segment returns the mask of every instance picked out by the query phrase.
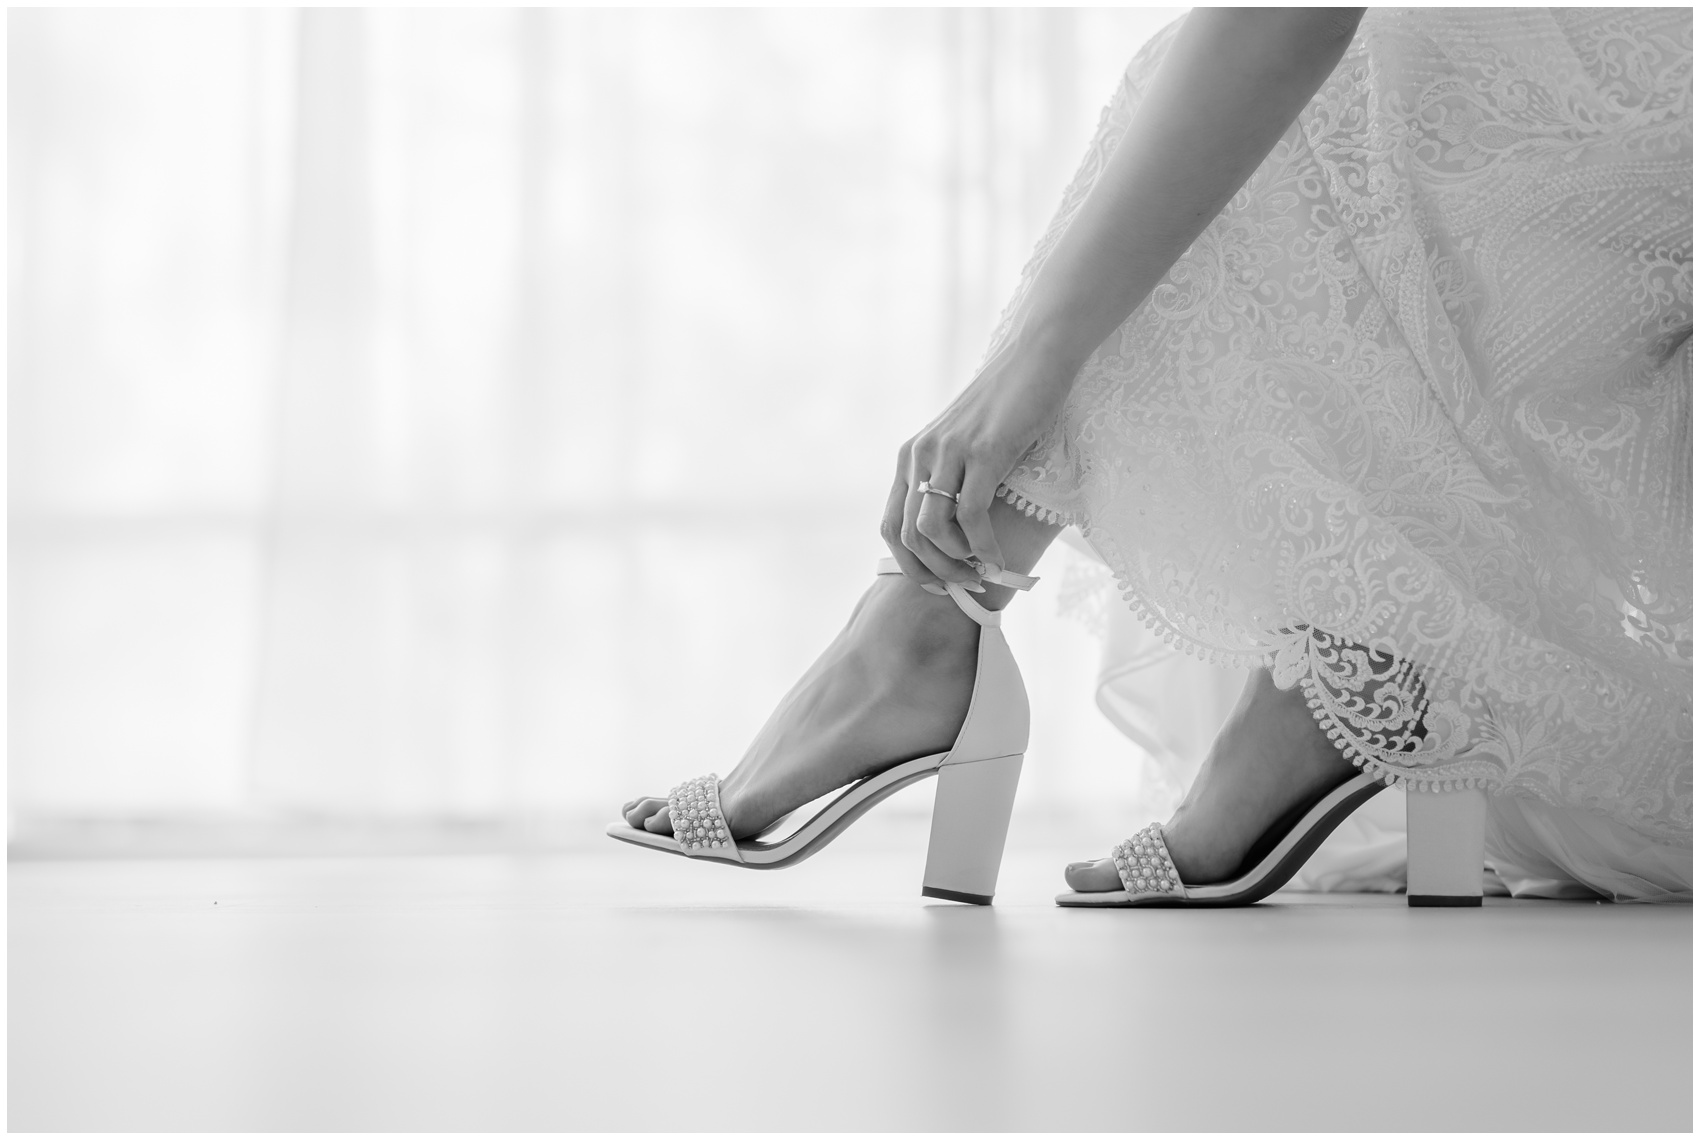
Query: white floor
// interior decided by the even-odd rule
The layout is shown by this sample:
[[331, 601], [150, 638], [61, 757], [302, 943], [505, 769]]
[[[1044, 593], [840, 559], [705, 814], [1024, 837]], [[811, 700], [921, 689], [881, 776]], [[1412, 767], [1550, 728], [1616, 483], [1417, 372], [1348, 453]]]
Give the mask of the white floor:
[[535, 1130], [910, 1129], [920, 1130], [1381, 1129], [1680, 1130], [1692, 1128], [1691, 909], [1490, 900], [1483, 910], [1407, 910], [1401, 897], [1284, 895], [1240, 911], [1086, 912], [1051, 906], [1060, 863], [1081, 851], [1012, 850], [994, 909], [928, 902], [919, 897], [920, 846], [850, 831], [833, 849], [798, 869], [768, 875], [690, 863], [615, 845], [574, 855], [21, 861], [10, 864], [9, 1122], [12, 1130], [377, 1129]]

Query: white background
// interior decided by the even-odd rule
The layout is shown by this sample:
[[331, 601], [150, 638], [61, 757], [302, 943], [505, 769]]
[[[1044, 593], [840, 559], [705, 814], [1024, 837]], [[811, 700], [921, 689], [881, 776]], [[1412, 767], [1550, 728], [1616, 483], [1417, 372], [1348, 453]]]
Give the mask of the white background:
[[[1177, 10], [353, 11], [15, 11], [9, 15], [10, 820], [310, 817], [413, 819], [607, 819], [622, 800], [734, 762], [776, 700], [842, 622], [882, 549], [874, 531], [897, 449], [971, 374], [990, 331], [1127, 61]], [[1056, 612], [1065, 559], [1056, 553], [1009, 623], [1035, 701], [1035, 737], [1022, 793], [1027, 818], [1102, 819], [1113, 840], [1154, 795], [1136, 750], [1093, 710], [1097, 640]]]

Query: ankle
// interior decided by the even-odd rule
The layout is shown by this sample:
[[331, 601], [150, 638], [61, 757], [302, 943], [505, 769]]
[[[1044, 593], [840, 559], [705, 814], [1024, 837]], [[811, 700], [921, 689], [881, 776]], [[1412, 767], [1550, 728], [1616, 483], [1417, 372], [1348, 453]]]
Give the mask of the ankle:
[[1224, 726], [1224, 734], [1248, 733], [1257, 737], [1266, 737], [1273, 732], [1285, 736], [1307, 736], [1313, 731], [1319, 731], [1300, 685], [1285, 690], [1277, 686], [1269, 670], [1261, 668], [1253, 671], [1246, 687]]
[[1018, 592], [1012, 588], [997, 585], [988, 582], [983, 584], [985, 593], [975, 595], [975, 600], [982, 608], [993, 611], [1002, 610], [1015, 598]]
[[885, 576], [875, 581], [851, 618], [849, 632], [861, 645], [884, 656], [900, 658], [906, 664], [925, 666], [958, 656], [976, 644], [974, 621], [961, 611], [951, 597], [932, 595], [904, 576]]

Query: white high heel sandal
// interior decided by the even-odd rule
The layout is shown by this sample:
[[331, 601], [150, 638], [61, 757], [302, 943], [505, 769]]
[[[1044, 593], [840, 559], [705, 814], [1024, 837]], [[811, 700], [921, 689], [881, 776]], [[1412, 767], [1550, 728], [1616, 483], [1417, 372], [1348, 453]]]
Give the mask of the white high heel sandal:
[[[1021, 675], [1001, 630], [1001, 612], [983, 609], [959, 584], [947, 583], [950, 598], [979, 626], [977, 669], [968, 712], [950, 751], [907, 761], [850, 785], [784, 840], [732, 840], [720, 807], [718, 776], [711, 774], [683, 782], [668, 794], [672, 836], [632, 828], [623, 821], [610, 824], [606, 833], [615, 839], [676, 855], [717, 860], [752, 869], [776, 869], [792, 865], [819, 851], [867, 810], [900, 789], [930, 776], [938, 776], [922, 895], [988, 906], [992, 901], [1029, 730], [1029, 705]], [[1005, 571], [984, 574], [984, 581], [1027, 591], [1038, 579]], [[880, 559], [876, 574], [901, 574], [894, 559]]]
[[[1301, 804], [1273, 824], [1252, 847], [1238, 870], [1223, 882], [1196, 885], [1183, 883], [1171, 859], [1159, 824], [1153, 823], [1113, 849], [1112, 856], [1124, 889], [1098, 892], [1066, 892], [1056, 897], [1057, 904], [1070, 907], [1239, 906], [1257, 902], [1289, 881], [1327, 836], [1357, 808], [1386, 787], [1378, 778], [1359, 772], [1311, 804]], [[1482, 902], [1486, 805], [1483, 791], [1471, 789], [1441, 793], [1407, 792], [1408, 907], [1480, 906]]]

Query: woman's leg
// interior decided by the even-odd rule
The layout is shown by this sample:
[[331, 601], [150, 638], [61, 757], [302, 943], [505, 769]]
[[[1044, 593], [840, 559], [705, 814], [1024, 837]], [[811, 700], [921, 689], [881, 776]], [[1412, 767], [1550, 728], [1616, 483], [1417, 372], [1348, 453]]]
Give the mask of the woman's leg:
[[[784, 698], [739, 763], [721, 783], [721, 804], [735, 838], [754, 836], [791, 810], [839, 787], [908, 759], [949, 750], [967, 713], [975, 675], [979, 628], [947, 597], [927, 593], [905, 576], [878, 576], [854, 608], [846, 626]], [[1059, 531], [998, 500], [989, 513], [1008, 571], [1027, 573]], [[672, 828], [664, 798], [647, 797], [628, 803], [623, 814], [630, 825], [666, 835]], [[988, 584], [978, 599], [988, 609], [1003, 609], [1016, 591]]]
[[[1163, 837], [1184, 883], [1201, 884], [1221, 881], [1232, 874], [1259, 837], [1294, 805], [1316, 797], [1350, 777], [1355, 767], [1333, 744], [1311, 714], [1301, 687], [1279, 690], [1267, 669], [1254, 670], [1183, 802], [1163, 829]], [[1068, 865], [1064, 875], [1071, 888], [1081, 891], [1117, 890], [1122, 886], [1113, 862], [1107, 858]]]

